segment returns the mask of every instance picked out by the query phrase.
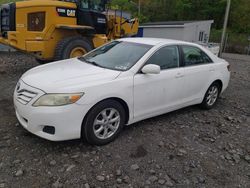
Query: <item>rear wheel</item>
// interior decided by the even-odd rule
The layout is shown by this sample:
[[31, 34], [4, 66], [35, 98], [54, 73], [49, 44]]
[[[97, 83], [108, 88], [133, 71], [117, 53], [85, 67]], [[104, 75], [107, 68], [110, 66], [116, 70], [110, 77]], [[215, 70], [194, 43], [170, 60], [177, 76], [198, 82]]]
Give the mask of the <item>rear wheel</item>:
[[90, 41], [86, 38], [79, 36], [75, 36], [73, 37], [69, 37], [60, 41], [57, 46], [55, 50], [55, 60], [61, 60], [66, 59], [83, 56], [83, 55], [87, 53], [93, 49], [93, 46]]
[[123, 128], [123, 127], [125, 123], [125, 111], [123, 107], [119, 102], [112, 100], [108, 100], [101, 102], [91, 109], [86, 118], [83, 124], [82, 131], [82, 135], [88, 143], [95, 145], [104, 145], [109, 143], [113, 141], [119, 134]]
[[214, 107], [219, 97], [221, 90], [221, 85], [216, 82], [212, 84], [207, 91], [204, 98], [202, 103], [201, 106], [202, 108], [206, 109], [210, 109]]

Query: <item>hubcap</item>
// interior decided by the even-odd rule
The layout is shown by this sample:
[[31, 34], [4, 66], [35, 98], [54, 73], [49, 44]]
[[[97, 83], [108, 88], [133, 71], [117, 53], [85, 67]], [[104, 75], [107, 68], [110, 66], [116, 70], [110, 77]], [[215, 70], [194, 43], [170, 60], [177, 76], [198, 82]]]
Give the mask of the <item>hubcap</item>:
[[218, 97], [219, 92], [217, 87], [215, 86], [214, 86], [210, 88], [208, 92], [208, 94], [206, 100], [206, 101], [209, 106], [212, 106], [216, 101]]
[[82, 56], [88, 52], [83, 48], [81, 47], [76, 47], [78, 48], [75, 48], [71, 51], [70, 56], [70, 58], [78, 57]]
[[120, 114], [116, 109], [112, 108], [107, 108], [109, 109], [105, 109], [97, 115], [96, 119], [95, 117], [93, 128], [95, 136], [100, 139], [107, 139], [111, 137], [116, 133], [119, 128], [120, 122]]

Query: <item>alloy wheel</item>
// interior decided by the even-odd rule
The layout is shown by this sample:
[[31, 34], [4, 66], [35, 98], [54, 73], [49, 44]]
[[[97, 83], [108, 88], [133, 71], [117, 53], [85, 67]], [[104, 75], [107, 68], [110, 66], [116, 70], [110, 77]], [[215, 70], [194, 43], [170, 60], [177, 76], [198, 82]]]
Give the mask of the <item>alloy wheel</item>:
[[96, 117], [94, 121], [93, 128], [95, 136], [100, 139], [107, 139], [111, 137], [116, 133], [119, 128], [121, 119], [120, 114], [116, 109], [112, 108], [107, 108], [100, 112]]
[[216, 87], [215, 85], [211, 87], [208, 92], [206, 99], [207, 105], [211, 106], [215, 104], [213, 103], [215, 103], [217, 99], [219, 94], [219, 90], [217, 86]]

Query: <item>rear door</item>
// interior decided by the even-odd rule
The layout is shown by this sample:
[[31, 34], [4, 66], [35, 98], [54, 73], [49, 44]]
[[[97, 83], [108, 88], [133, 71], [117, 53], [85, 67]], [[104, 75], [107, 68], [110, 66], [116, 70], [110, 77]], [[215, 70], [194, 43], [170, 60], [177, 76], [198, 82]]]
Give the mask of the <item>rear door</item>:
[[185, 96], [183, 97], [183, 101], [186, 102], [190, 102], [199, 100], [203, 98], [208, 86], [211, 79], [212, 78], [215, 71], [215, 66], [211, 59], [208, 55], [199, 48], [194, 46], [183, 45], [185, 46], [181, 46], [182, 52], [182, 56], [184, 67], [185, 81], [184, 88], [184, 92]]

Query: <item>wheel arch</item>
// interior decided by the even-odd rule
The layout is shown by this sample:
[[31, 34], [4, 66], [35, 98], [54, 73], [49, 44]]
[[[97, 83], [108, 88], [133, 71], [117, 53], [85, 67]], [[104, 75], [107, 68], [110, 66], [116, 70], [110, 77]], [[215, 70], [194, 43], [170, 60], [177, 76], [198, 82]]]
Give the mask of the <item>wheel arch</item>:
[[220, 94], [223, 88], [223, 84], [222, 80], [218, 79], [216, 80], [210, 84], [210, 86], [216, 83], [218, 83], [220, 87]]
[[84, 123], [85, 125], [86, 119], [90, 111], [96, 106], [102, 102], [106, 101], [107, 100], [113, 100], [119, 102], [123, 107], [125, 111], [125, 123], [126, 125], [129, 121], [130, 111], [128, 104], [122, 99], [118, 97], [108, 97], [110, 98], [106, 98], [98, 102], [90, 108], [83, 119], [82, 124], [82, 128], [81, 128], [82, 130]]

